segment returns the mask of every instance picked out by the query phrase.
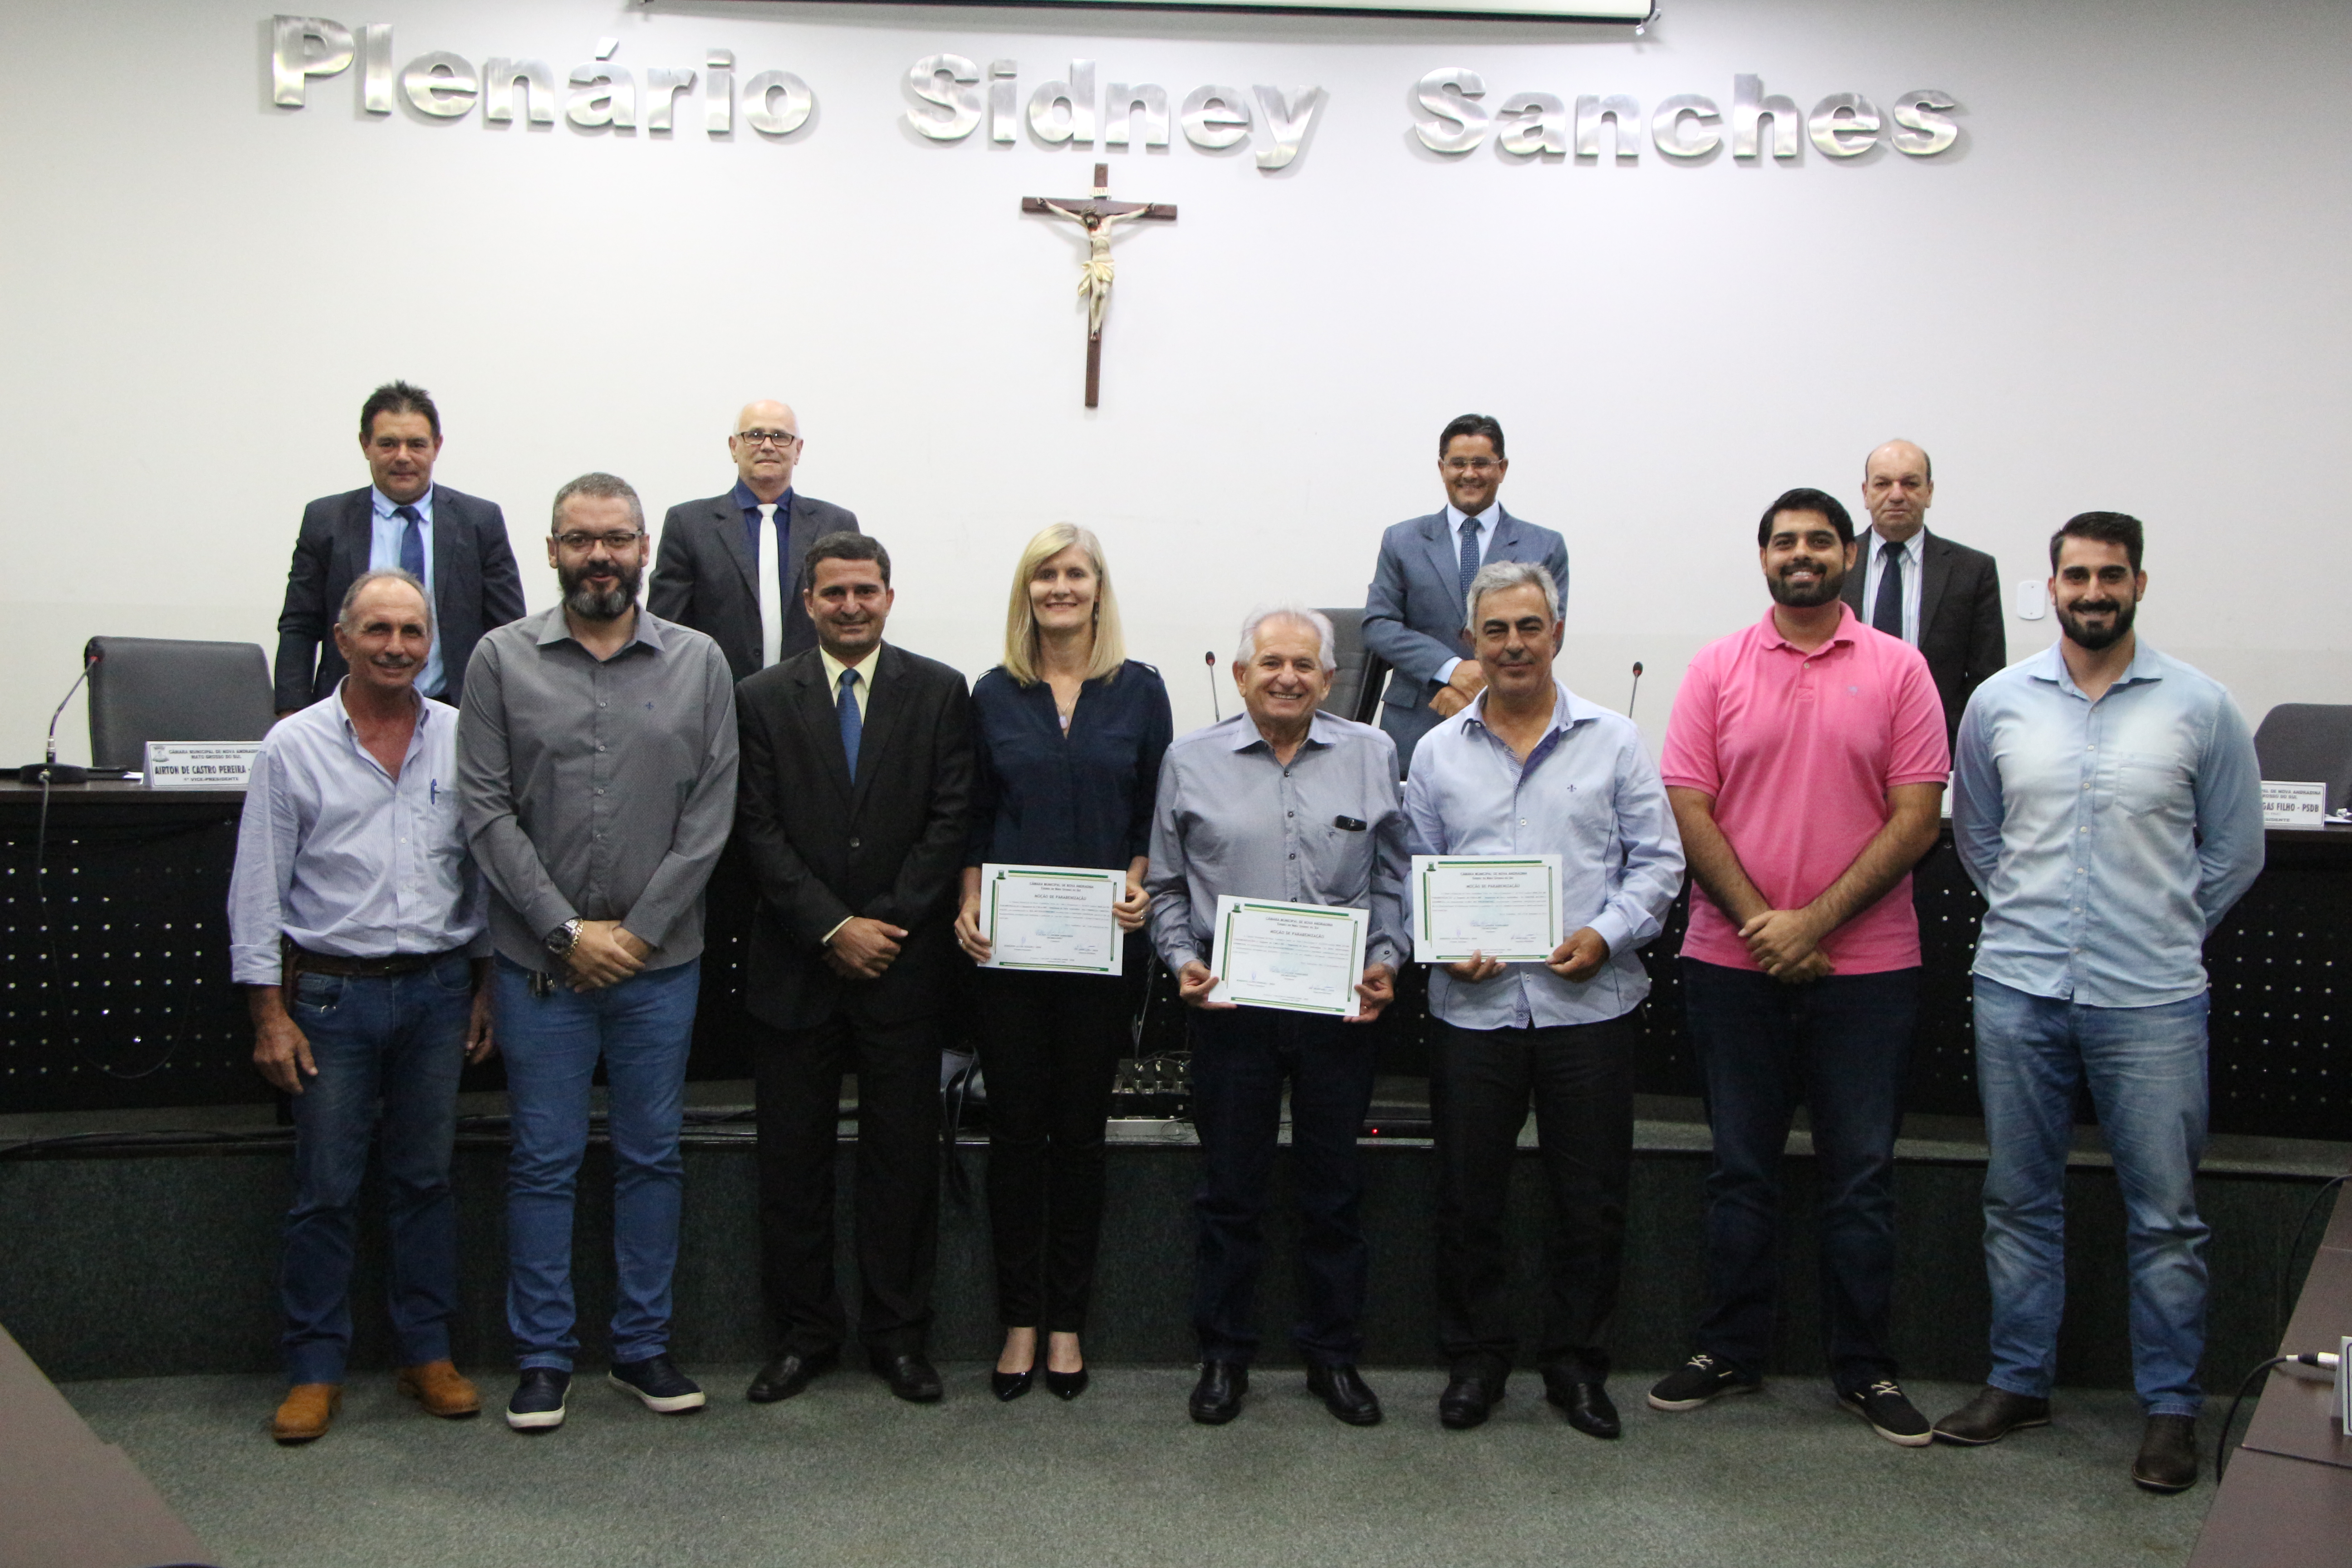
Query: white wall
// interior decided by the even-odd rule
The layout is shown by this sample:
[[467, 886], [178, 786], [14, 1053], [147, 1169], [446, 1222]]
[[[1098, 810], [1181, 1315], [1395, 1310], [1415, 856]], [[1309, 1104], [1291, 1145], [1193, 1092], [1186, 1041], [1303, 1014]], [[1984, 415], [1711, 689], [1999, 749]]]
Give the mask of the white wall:
[[[1381, 526], [1436, 505], [1434, 434], [1465, 408], [1496, 414], [1511, 435], [1511, 508], [1569, 534], [1574, 579], [1565, 674], [1598, 700], [1622, 703], [1630, 660], [1648, 662], [1640, 713], [1655, 739], [1687, 653], [1761, 612], [1749, 529], [1766, 500], [1799, 482], [1853, 492], [1865, 450], [1902, 433], [1937, 458], [1936, 526], [2035, 576], [2047, 531], [2078, 509], [2124, 508], [2151, 525], [2149, 637], [2227, 679], [2253, 718], [2278, 700], [2342, 700], [2352, 682], [2352, 627], [2320, 584], [2341, 583], [2351, 142], [2338, 122], [2352, 11], [2338, 4], [1941, 0], [1677, 0], [1646, 41], [1616, 28], [847, 6], [494, 0], [316, 0], [341, 23], [392, 22], [399, 61], [429, 48], [582, 62], [610, 35], [625, 65], [698, 67], [709, 45], [806, 79], [819, 111], [791, 139], [606, 133], [361, 114], [354, 75], [314, 83], [300, 111], [269, 105], [264, 5], [217, 0], [117, 0], [0, 10], [0, 51], [21, 87], [0, 127], [0, 421], [12, 671], [0, 694], [0, 761], [37, 756], [40, 729], [91, 633], [273, 639], [288, 550], [304, 500], [365, 482], [352, 426], [369, 386], [404, 374], [435, 392], [449, 428], [439, 478], [505, 504], [533, 605], [552, 597], [538, 540], [553, 488], [590, 467], [630, 477], [654, 509], [724, 488], [732, 411], [755, 395], [793, 400], [809, 439], [801, 488], [853, 508], [898, 560], [898, 641], [977, 671], [992, 662], [1012, 556], [1035, 525], [1075, 518], [1106, 536], [1139, 654], [1170, 673], [1181, 728], [1209, 716], [1202, 661], [1258, 597], [1360, 600]], [[1797, 98], [1947, 88], [1964, 103], [1962, 143], [1942, 157], [1748, 164], [1437, 157], [1410, 137], [1410, 84], [1439, 66], [1477, 68], [1492, 90], [1729, 96], [1737, 70]], [[1090, 57], [1103, 79], [1323, 85], [1330, 101], [1303, 156], [1280, 174], [1207, 153], [929, 143], [905, 127], [907, 67], [934, 50], [1020, 60], [1024, 89]], [[1099, 155], [1119, 195], [1180, 203], [1181, 220], [1122, 237], [1102, 409], [1083, 411], [1076, 242], [1066, 226], [1017, 214], [1022, 195], [1080, 195]], [[2013, 653], [2047, 642], [2049, 621], [2010, 624]], [[79, 700], [60, 730], [86, 755]]]

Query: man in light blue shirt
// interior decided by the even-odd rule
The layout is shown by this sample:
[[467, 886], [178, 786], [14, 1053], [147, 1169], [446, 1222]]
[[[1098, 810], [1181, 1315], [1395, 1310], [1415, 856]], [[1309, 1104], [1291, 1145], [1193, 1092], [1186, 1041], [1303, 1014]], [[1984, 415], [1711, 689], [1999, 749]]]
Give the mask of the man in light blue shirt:
[[2146, 588], [2141, 523], [2117, 512], [2089, 512], [2070, 520], [2051, 540], [2058, 645], [1986, 680], [1959, 725], [1953, 825], [1960, 858], [1988, 903], [1973, 969], [1978, 1070], [1990, 1151], [1985, 1190], [1992, 1371], [1981, 1394], [1935, 1427], [1940, 1440], [1972, 1447], [2047, 1421], [2064, 1296], [2063, 1187], [2077, 1089], [2087, 1083], [2126, 1204], [2134, 1373], [2148, 1422], [2131, 1475], [2147, 1490], [2175, 1493], [2194, 1484], [2207, 1288], [2206, 1237], [2193, 1187], [2208, 1124], [2206, 938], [2254, 880], [2264, 860], [2259, 767], [2246, 724], [2220, 683], [2137, 641], [2132, 622]]
[[1441, 1344], [1454, 1369], [1438, 1407], [1442, 1424], [1455, 1430], [1481, 1425], [1500, 1397], [1517, 1350], [1507, 1296], [1506, 1203], [1518, 1136], [1532, 1100], [1551, 1203], [1537, 1360], [1549, 1398], [1579, 1430], [1603, 1439], [1620, 1436], [1620, 1418], [1604, 1388], [1610, 1363], [1602, 1340], [1617, 1300], [1632, 1155], [1633, 1016], [1650, 988], [1637, 949], [1656, 936], [1683, 881], [1684, 854], [1660, 777], [1633, 723], [1568, 692], [1551, 675], [1564, 626], [1559, 589], [1543, 565], [1499, 561], [1478, 570], [1466, 596], [1468, 632], [1487, 684], [1476, 699], [1422, 737], [1404, 797], [1413, 852], [1433, 856], [1559, 855], [1563, 942], [1545, 963], [1507, 963], [1486, 957], [1439, 966], [1431, 976], [1431, 1009], [1444, 1026], [1433, 1046], [1431, 1089], [1440, 1167], [1436, 1260]]
[[479, 1397], [450, 1362], [448, 1322], [456, 1311], [456, 1216], [448, 1179], [459, 1069], [490, 1051], [486, 889], [467, 850], [455, 785], [456, 710], [413, 689], [432, 642], [431, 613], [420, 583], [402, 571], [362, 574], [345, 595], [332, 636], [350, 669], [331, 697], [279, 722], [262, 743], [250, 773], [229, 897], [233, 979], [247, 989], [258, 1071], [290, 1099], [296, 1135], [294, 1201], [286, 1223], [281, 1290], [288, 1324], [282, 1343], [290, 1387], [272, 1426], [280, 1443], [306, 1442], [324, 1434], [338, 1407], [352, 1333], [348, 1297], [360, 1191], [379, 1116], [390, 1242], [389, 1301], [403, 1391], [439, 1416], [472, 1415]]

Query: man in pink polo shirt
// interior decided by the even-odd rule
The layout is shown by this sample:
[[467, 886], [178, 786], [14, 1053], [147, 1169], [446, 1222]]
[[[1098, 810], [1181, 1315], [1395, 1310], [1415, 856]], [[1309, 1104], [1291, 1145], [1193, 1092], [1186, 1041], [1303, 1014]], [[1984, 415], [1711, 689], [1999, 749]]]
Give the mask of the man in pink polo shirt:
[[1773, 1333], [1781, 1156], [1797, 1103], [1808, 1106], [1821, 1189], [1824, 1338], [1837, 1399], [1885, 1438], [1909, 1447], [1927, 1445], [1931, 1428], [1898, 1387], [1887, 1338], [1895, 1252], [1891, 1166], [1922, 963], [1909, 870], [1935, 843], [1949, 763], [1942, 708], [1927, 663], [1913, 647], [1864, 626], [1840, 600], [1855, 556], [1853, 526], [1842, 503], [1818, 489], [1796, 489], [1776, 499], [1759, 526], [1759, 556], [1774, 607], [1758, 625], [1706, 647], [1692, 662], [1674, 706], [1661, 767], [1694, 882], [1681, 964], [1689, 1028], [1704, 1079], [1714, 1153], [1707, 1190], [1706, 1304], [1690, 1360], [1650, 1392], [1653, 1408], [1677, 1412], [1759, 1386]]

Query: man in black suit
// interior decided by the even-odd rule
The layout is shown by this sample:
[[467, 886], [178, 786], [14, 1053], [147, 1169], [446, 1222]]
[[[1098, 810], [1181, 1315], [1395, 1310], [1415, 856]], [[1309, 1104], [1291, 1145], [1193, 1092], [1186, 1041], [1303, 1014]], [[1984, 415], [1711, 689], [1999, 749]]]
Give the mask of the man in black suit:
[[1927, 531], [1924, 520], [1933, 498], [1932, 463], [1921, 447], [1898, 438], [1879, 446], [1867, 458], [1863, 492], [1874, 526], [1859, 542], [1863, 559], [1846, 576], [1843, 600], [1866, 625], [1912, 644], [1925, 656], [1944, 708], [1949, 746], [1969, 697], [1986, 678], [2006, 667], [2005, 640], [1997, 565], [1992, 556]]
[[856, 1072], [858, 1103], [855, 1209], [862, 1297], [857, 1332], [873, 1368], [902, 1399], [937, 1401], [942, 1387], [925, 1353], [936, 1249], [940, 1126], [940, 1017], [958, 961], [952, 939], [974, 766], [967, 689], [958, 670], [882, 642], [892, 595], [887, 552], [871, 537], [842, 531], [814, 541], [803, 574], [803, 603], [819, 645], [746, 679], [737, 689], [741, 760], [735, 834], [759, 892], [743, 998], [753, 1021], [763, 1280], [776, 1351], [747, 1392], [759, 1404], [791, 1396], [835, 1363], [847, 1328], [835, 1279], [835, 1178], [839, 1092], [845, 1069]]
[[729, 493], [672, 506], [664, 520], [647, 603], [656, 615], [707, 633], [719, 644], [738, 680], [816, 645], [816, 632], [797, 592], [801, 568], [814, 541], [831, 533], [858, 531], [855, 514], [831, 503], [799, 495], [792, 489], [793, 472], [804, 448], [791, 407], [765, 399], [745, 405], [727, 443], [740, 479]]
[[373, 477], [371, 487], [314, 500], [306, 507], [292, 559], [280, 619], [274, 702], [280, 718], [332, 693], [348, 668], [329, 635], [351, 583], [368, 571], [404, 570], [425, 584], [433, 602], [434, 641], [415, 687], [418, 694], [457, 706], [470, 654], [483, 633], [521, 616], [525, 609], [519, 574], [499, 505], [433, 483], [432, 472], [443, 442], [437, 410], [426, 391], [399, 380], [377, 387], [363, 404], [359, 439]]

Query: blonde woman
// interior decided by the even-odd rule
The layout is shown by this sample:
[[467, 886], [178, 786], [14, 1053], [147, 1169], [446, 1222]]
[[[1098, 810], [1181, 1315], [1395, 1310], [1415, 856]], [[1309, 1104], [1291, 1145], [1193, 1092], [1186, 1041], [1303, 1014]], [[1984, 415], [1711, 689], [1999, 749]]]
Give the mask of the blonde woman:
[[[1125, 871], [1125, 893], [1114, 909], [1120, 929], [1132, 934], [1143, 925], [1147, 903], [1142, 886], [1159, 767], [1173, 731], [1168, 697], [1158, 671], [1126, 658], [1115, 595], [1098, 540], [1090, 531], [1065, 522], [1044, 529], [1024, 549], [1012, 583], [1003, 662], [979, 679], [971, 696], [977, 765], [958, 942], [976, 963], [991, 953], [978, 922], [983, 862], [1082, 867]], [[1004, 1342], [992, 1383], [1000, 1400], [1026, 1394], [1042, 1361], [1047, 1388], [1067, 1401], [1087, 1385], [1080, 1338], [1096, 1262], [1103, 1203], [1104, 1133], [1116, 1064], [1128, 1042], [1128, 986], [1122, 978], [985, 969], [978, 976], [980, 1054], [988, 1093], [991, 1142], [987, 1187]], [[1130, 943], [1129, 968], [1143, 960], [1139, 943]]]

